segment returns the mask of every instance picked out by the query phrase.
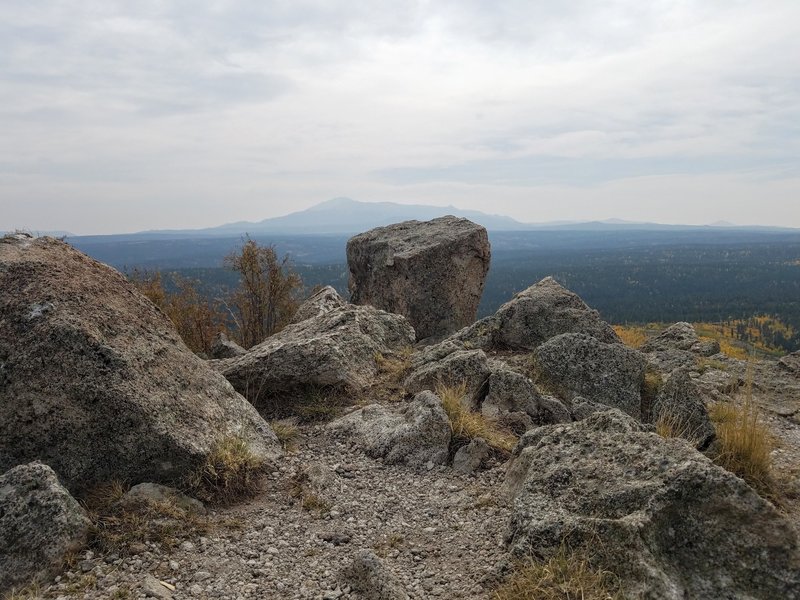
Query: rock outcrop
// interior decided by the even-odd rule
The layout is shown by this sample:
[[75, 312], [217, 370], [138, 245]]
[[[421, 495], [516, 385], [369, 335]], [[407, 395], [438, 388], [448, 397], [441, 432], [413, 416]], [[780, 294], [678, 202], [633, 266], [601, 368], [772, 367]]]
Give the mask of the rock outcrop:
[[292, 320], [292, 324], [323, 315], [335, 309], [345, 306], [347, 303], [332, 286], [324, 286], [307, 298], [299, 307]]
[[485, 393], [485, 387], [490, 371], [486, 355], [482, 350], [462, 350], [451, 353], [440, 360], [431, 362], [420, 367], [412, 372], [406, 379], [404, 385], [406, 391], [413, 394], [425, 390], [435, 391], [438, 385], [454, 387], [464, 384], [466, 401], [471, 408], [476, 409]]
[[621, 343], [613, 328], [601, 319], [598, 312], [588, 307], [578, 295], [563, 287], [552, 278], [548, 277], [521, 292], [503, 306], [492, 316], [485, 318], [457, 333], [454, 338], [483, 349], [530, 351], [552, 338], [565, 333], [581, 333], [606, 343]]
[[562, 334], [551, 339], [537, 348], [534, 354], [536, 371], [541, 382], [552, 388], [569, 401], [578, 396], [611, 407], [619, 408], [634, 417], [642, 418], [641, 394], [646, 366], [646, 358], [639, 352], [620, 344], [603, 342], [586, 334]]
[[508, 541], [513, 552], [520, 558], [534, 552], [538, 557], [554, 555], [566, 544], [573, 549], [587, 548], [595, 564], [618, 574], [627, 597], [654, 600], [694, 598], [800, 598], [800, 556], [794, 529], [770, 503], [761, 498], [740, 479], [718, 467], [681, 440], [661, 438], [619, 411], [609, 410], [572, 424], [543, 427], [528, 433], [515, 451], [518, 456], [508, 473], [507, 488], [515, 497]]
[[212, 363], [233, 385], [255, 405], [281, 412], [282, 403], [289, 407], [292, 401], [314, 387], [359, 391], [372, 384], [377, 373], [376, 354], [388, 355], [414, 343], [414, 331], [403, 317], [367, 306], [346, 305], [287, 327], [240, 357]]
[[39, 461], [15, 467], [0, 477], [0, 595], [14, 587], [22, 587], [31, 582], [49, 575], [60, 569], [67, 554], [79, 548], [87, 538], [90, 522], [80, 505], [59, 482], [53, 470]]
[[224, 332], [219, 332], [215, 338], [210, 350], [210, 358], [215, 359], [219, 359], [232, 358], [244, 355], [247, 351], [235, 342], [229, 339]]
[[476, 316], [490, 262], [490, 247], [486, 229], [466, 219], [447, 216], [424, 222], [409, 221], [371, 230], [351, 238], [347, 245], [351, 298], [355, 304], [369, 304], [381, 309], [406, 316], [414, 328], [419, 339], [447, 335], [473, 322]]
[[800, 376], [800, 350], [780, 358], [777, 362], [780, 368], [796, 376]]
[[649, 411], [651, 423], [657, 423], [661, 421], [663, 426], [671, 429], [673, 434], [683, 438], [690, 442], [699, 449], [706, 449], [715, 437], [715, 430], [707, 411], [700, 391], [691, 378], [688, 370], [680, 369], [673, 372], [664, 383], [658, 393]]
[[403, 464], [417, 468], [430, 464], [447, 464], [451, 434], [451, 426], [440, 399], [430, 391], [425, 391], [416, 395], [414, 400], [405, 405], [397, 412], [376, 404], [367, 406], [335, 421], [329, 426], [331, 430], [352, 439], [370, 456], [383, 459], [386, 464]]
[[169, 319], [119, 273], [52, 238], [7, 237], [0, 240], [0, 471], [38, 459], [49, 464], [73, 493], [109, 480], [146, 481], [167, 483], [179, 480], [202, 464], [215, 445], [225, 437], [236, 436], [245, 439], [254, 455], [268, 460], [281, 452], [268, 423], [209, 365], [186, 348]]
[[647, 341], [640, 349], [644, 352], [651, 352], [675, 350], [690, 352], [703, 356], [711, 356], [720, 352], [720, 344], [715, 340], [701, 340], [697, 334], [695, 329], [691, 324], [684, 322], [678, 322], [669, 327], [657, 336]]

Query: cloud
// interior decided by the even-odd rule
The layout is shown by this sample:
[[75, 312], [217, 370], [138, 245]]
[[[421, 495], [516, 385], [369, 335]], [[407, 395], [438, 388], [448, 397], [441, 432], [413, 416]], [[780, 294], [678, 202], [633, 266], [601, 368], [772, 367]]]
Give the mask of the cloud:
[[[341, 2], [321, 1], [103, 2], [59, 3], [7, 0], [0, 9], [0, 229], [22, 225], [90, 232], [207, 225], [273, 216], [338, 195], [492, 209], [499, 204], [519, 219], [530, 213], [527, 199], [555, 193], [563, 201], [555, 218], [633, 217], [635, 210], [663, 221], [689, 221], [707, 213], [738, 222], [764, 222], [763, 215], [778, 214], [796, 180], [800, 141], [800, 71], [792, 58], [800, 55], [800, 4], [780, 0], [656, 2], [606, 1], [489, 3], [477, 0]], [[706, 192], [702, 214], [694, 205], [709, 185], [722, 183], [727, 191], [738, 181], [737, 205]], [[633, 204], [633, 195], [654, 179], [692, 192], [686, 200], [668, 188], [650, 189]], [[773, 222], [800, 226], [800, 214], [795, 214]], [[607, 191], [611, 188], [628, 203], [617, 202]]]

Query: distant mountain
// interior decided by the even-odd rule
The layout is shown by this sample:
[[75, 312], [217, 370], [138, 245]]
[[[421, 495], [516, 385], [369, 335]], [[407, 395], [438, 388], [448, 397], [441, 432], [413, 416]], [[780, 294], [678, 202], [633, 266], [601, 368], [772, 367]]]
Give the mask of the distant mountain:
[[428, 220], [446, 215], [452, 215], [467, 218], [491, 230], [530, 230], [530, 226], [505, 216], [492, 215], [478, 211], [464, 210], [451, 206], [442, 207], [438, 206], [403, 204], [387, 202], [363, 202], [341, 197], [326, 201], [301, 211], [294, 212], [284, 216], [266, 219], [258, 222], [240, 221], [216, 227], [189, 231], [163, 231], [143, 232], [150, 234], [165, 234], [172, 233], [219, 236], [240, 235], [246, 233], [253, 235], [269, 233], [292, 234], [354, 234], [376, 227], [409, 220]]

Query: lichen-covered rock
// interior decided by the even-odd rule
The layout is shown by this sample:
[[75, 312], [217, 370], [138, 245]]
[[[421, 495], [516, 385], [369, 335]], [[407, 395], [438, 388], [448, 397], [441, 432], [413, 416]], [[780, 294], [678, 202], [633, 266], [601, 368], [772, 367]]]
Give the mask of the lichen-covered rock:
[[470, 443], [463, 446], [455, 453], [452, 466], [454, 471], [461, 474], [470, 474], [478, 470], [491, 453], [491, 449], [487, 442], [481, 438], [474, 438]]
[[232, 358], [244, 355], [247, 351], [235, 342], [229, 339], [225, 333], [219, 332], [215, 338], [210, 350], [210, 358], [215, 359], [219, 359]]
[[383, 459], [387, 464], [405, 464], [412, 467], [421, 467], [429, 463], [436, 464], [446, 464], [448, 457], [449, 445], [451, 437], [451, 426], [440, 399], [430, 391], [423, 391], [415, 396], [414, 400], [394, 410], [385, 406], [376, 404], [367, 406], [335, 421], [329, 425], [330, 429], [339, 435], [351, 438], [370, 456]]
[[402, 316], [392, 314], [367, 306], [346, 305], [287, 327], [253, 348], [243, 356], [211, 363], [244, 395], [254, 404], [264, 406], [270, 403], [302, 395], [310, 387], [329, 387], [358, 391], [372, 384], [378, 371], [376, 356], [389, 354], [414, 343], [414, 331]]
[[613, 328], [601, 319], [598, 312], [589, 308], [579, 296], [562, 286], [552, 278], [548, 277], [516, 295], [513, 299], [505, 304], [494, 314], [457, 333], [454, 337], [475, 347], [531, 351], [553, 337], [567, 333], [579, 333], [591, 336], [604, 343], [621, 343]]
[[482, 350], [460, 350], [452, 353], [437, 361], [426, 364], [415, 370], [406, 378], [404, 385], [405, 389], [412, 394], [425, 390], [435, 391], [438, 385], [453, 386], [465, 385], [465, 401], [468, 407], [477, 409], [490, 373], [487, 357]]
[[0, 477], [0, 595], [14, 587], [22, 587], [30, 582], [52, 574], [60, 568], [67, 554], [80, 548], [87, 538], [90, 522], [80, 505], [59, 482], [53, 470], [39, 461], [15, 467]]
[[572, 421], [570, 412], [557, 398], [543, 396], [538, 392], [533, 383], [528, 377], [516, 372], [505, 368], [493, 370], [489, 377], [487, 394], [481, 405], [481, 411], [483, 415], [491, 419], [500, 420], [509, 413], [523, 412], [531, 418], [531, 425], [537, 426]]
[[298, 323], [305, 320], [323, 315], [335, 309], [345, 306], [347, 303], [332, 286], [324, 286], [306, 299], [300, 306], [292, 319], [292, 323]]
[[650, 422], [655, 423], [662, 422], [663, 426], [670, 428], [674, 434], [687, 440], [700, 449], [706, 449], [715, 437], [715, 429], [709, 417], [700, 391], [691, 378], [687, 369], [681, 369], [672, 373], [661, 387], [650, 409]]
[[267, 460], [280, 455], [280, 447], [268, 424], [223, 378], [186, 347], [169, 319], [118, 272], [53, 238], [24, 239], [9, 237], [0, 240], [0, 471], [37, 459], [49, 464], [73, 493], [115, 479], [135, 483], [146, 481], [173, 483], [201, 465], [218, 442], [233, 435], [245, 439], [254, 455]]
[[645, 353], [660, 351], [679, 350], [693, 353], [703, 356], [711, 356], [720, 352], [720, 344], [715, 340], [701, 340], [697, 334], [695, 329], [691, 324], [684, 322], [679, 322], [670, 326], [658, 335], [644, 343], [641, 349]]
[[721, 469], [682, 440], [661, 438], [619, 411], [609, 410], [572, 424], [548, 426], [529, 432], [524, 447], [510, 470], [506, 490], [515, 497], [508, 539], [512, 552], [521, 557], [533, 553], [541, 557], [553, 556], [566, 544], [575, 549], [586, 547], [597, 565], [618, 574], [627, 598], [651, 600], [682, 600], [686, 598], [800, 598], [800, 559], [795, 531], [783, 516], [737, 477]]
[[797, 376], [800, 376], [800, 350], [780, 358], [777, 363], [780, 368], [788, 372]]
[[620, 344], [603, 342], [584, 334], [563, 334], [551, 339], [537, 348], [534, 353], [536, 370], [542, 381], [555, 388], [569, 400], [577, 396], [612, 407], [616, 407], [637, 418], [641, 418], [641, 390], [644, 381], [646, 358], [639, 352]]
[[385, 567], [381, 561], [372, 551], [362, 550], [356, 553], [352, 563], [341, 572], [339, 577], [342, 582], [354, 590], [365, 600], [409, 600], [409, 596], [395, 576]]
[[388, 311], [406, 316], [414, 328], [419, 339], [449, 334], [473, 322], [476, 316], [490, 262], [490, 247], [486, 229], [466, 219], [447, 216], [423, 222], [409, 221], [371, 230], [351, 238], [347, 245], [351, 299], [355, 304], [369, 304]]

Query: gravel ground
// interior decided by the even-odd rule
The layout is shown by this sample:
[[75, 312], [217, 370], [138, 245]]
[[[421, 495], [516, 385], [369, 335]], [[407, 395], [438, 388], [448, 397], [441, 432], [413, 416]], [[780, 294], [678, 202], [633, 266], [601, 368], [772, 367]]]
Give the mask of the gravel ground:
[[[506, 557], [502, 543], [509, 516], [509, 510], [495, 496], [505, 472], [501, 465], [473, 476], [457, 476], [450, 468], [436, 467], [419, 473], [403, 467], [383, 465], [342, 441], [330, 437], [322, 426], [306, 427], [300, 449], [288, 455], [265, 482], [263, 493], [248, 503], [212, 513], [212, 533], [189, 538], [169, 555], [151, 546], [123, 559], [83, 555], [75, 567], [42, 593], [47, 597], [217, 599], [269, 598], [304, 599], [359, 599], [337, 576], [359, 549], [372, 549], [405, 588], [411, 598], [490, 599], [493, 576]], [[309, 510], [291, 493], [296, 473], [313, 465], [313, 471], [327, 475], [321, 494], [329, 504], [327, 510]], [[158, 580], [175, 587], [172, 592]]]

